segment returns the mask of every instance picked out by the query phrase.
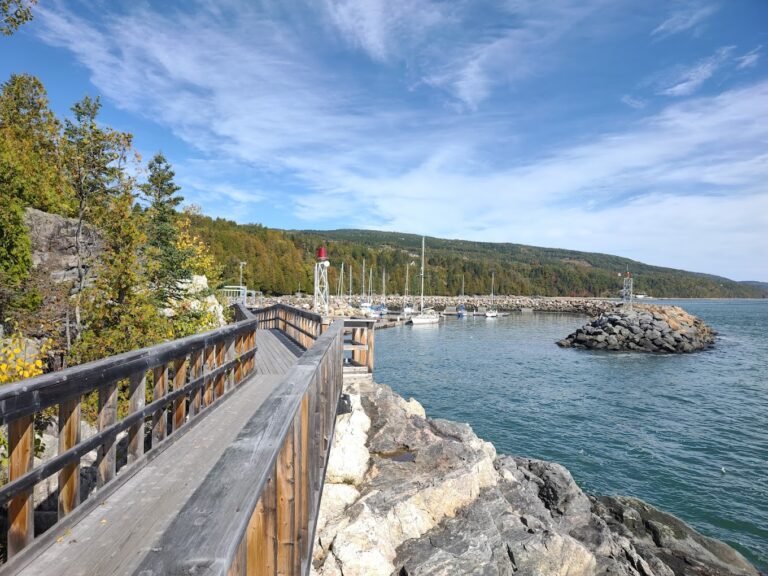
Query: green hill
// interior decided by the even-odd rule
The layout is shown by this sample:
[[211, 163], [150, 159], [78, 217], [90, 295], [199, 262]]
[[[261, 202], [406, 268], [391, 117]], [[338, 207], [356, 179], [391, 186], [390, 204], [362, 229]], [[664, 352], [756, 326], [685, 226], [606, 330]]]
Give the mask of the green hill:
[[[616, 296], [622, 285], [620, 276], [628, 267], [635, 277], [635, 291], [661, 297], [764, 297], [760, 287], [716, 276], [654, 266], [611, 255], [513, 244], [451, 240], [427, 237], [427, 269], [424, 293], [438, 295], [459, 295], [464, 276], [465, 294], [487, 294], [490, 290], [491, 271], [495, 272], [497, 294], [559, 296]], [[215, 255], [225, 267], [224, 278], [231, 283], [239, 282], [239, 261], [247, 261], [244, 276], [247, 285], [268, 293], [280, 294], [293, 293], [298, 289], [311, 290], [314, 250], [321, 244], [327, 245], [332, 267], [328, 275], [333, 293], [336, 289], [341, 263], [345, 263], [345, 293], [349, 290], [349, 265], [353, 266], [353, 292], [359, 293], [363, 258], [368, 271], [373, 266], [375, 291], [380, 293], [382, 268], [387, 270], [387, 294], [403, 293], [406, 266], [414, 261], [410, 274], [410, 292], [416, 292], [421, 242], [421, 235], [363, 230], [329, 230], [280, 231], [257, 225], [240, 225], [226, 220], [197, 216], [192, 219], [196, 232], [210, 244]]]

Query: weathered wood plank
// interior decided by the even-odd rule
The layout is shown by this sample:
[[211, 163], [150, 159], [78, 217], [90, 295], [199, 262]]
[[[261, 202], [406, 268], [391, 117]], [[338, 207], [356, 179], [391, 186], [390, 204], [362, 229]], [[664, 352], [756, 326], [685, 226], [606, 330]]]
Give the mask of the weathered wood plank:
[[[186, 383], [188, 362], [187, 358], [183, 357], [174, 361], [174, 372], [173, 387], [174, 391], [182, 389]], [[173, 431], [174, 433], [183, 426], [186, 419], [186, 397], [182, 396], [173, 401]]]
[[[194, 380], [200, 378], [203, 374], [203, 350], [198, 350], [193, 352], [192, 353], [190, 358], [191, 372], [191, 379]], [[189, 408], [190, 414], [190, 418], [194, 418], [199, 413], [201, 409], [202, 393], [203, 385], [195, 387], [190, 394], [190, 403]]]
[[[131, 414], [141, 411], [145, 406], [146, 402], [146, 370], [132, 374], [129, 383], [129, 404], [128, 413]], [[130, 464], [138, 460], [144, 453], [144, 420], [142, 419], [131, 426], [128, 430], [128, 463]]]
[[[113, 436], [104, 439], [97, 452], [97, 487], [101, 488], [115, 477], [116, 469], [116, 438]], [[117, 415], [117, 382], [112, 382], [99, 389], [99, 404], [98, 427], [99, 431], [103, 431], [116, 423]]]
[[[153, 369], [153, 401], [162, 398], [166, 396], [168, 383], [168, 365], [164, 364]], [[167, 432], [167, 424], [166, 409], [164, 408], [154, 413], [152, 419], [152, 447], [154, 447], [166, 438]]]
[[[32, 416], [24, 416], [9, 423], [8, 449], [9, 453], [9, 479], [12, 481], [24, 475], [32, 469], [34, 453], [34, 420]], [[31, 490], [15, 496], [9, 503], [8, 510], [8, 524], [7, 555], [11, 558], [29, 544], [34, 538], [33, 504]]]
[[[59, 431], [58, 453], [61, 454], [74, 447], [80, 442], [81, 428], [80, 417], [81, 413], [80, 398], [76, 397], [61, 403], [59, 407], [58, 427]], [[58, 476], [59, 493], [58, 498], [58, 518], [61, 519], [74, 510], [80, 503], [80, 464], [78, 460], [63, 467]]]

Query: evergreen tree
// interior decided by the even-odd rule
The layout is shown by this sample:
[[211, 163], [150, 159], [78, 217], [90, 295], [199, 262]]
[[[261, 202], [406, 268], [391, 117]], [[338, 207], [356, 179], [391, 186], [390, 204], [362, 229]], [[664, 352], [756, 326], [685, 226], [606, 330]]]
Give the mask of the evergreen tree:
[[179, 219], [176, 210], [184, 198], [176, 193], [181, 189], [174, 182], [174, 172], [162, 153], [157, 153], [148, 164], [149, 176], [147, 182], [139, 187], [150, 204], [147, 211], [148, 223], [148, 274], [150, 282], [153, 287], [157, 304], [162, 307], [181, 298], [180, 282], [191, 277], [190, 271], [185, 265], [189, 257], [188, 251], [181, 248], [179, 244]]
[[12, 34], [23, 24], [31, 20], [32, 18], [31, 6], [37, 3], [38, 0], [0, 0], [0, 33], [7, 36]]

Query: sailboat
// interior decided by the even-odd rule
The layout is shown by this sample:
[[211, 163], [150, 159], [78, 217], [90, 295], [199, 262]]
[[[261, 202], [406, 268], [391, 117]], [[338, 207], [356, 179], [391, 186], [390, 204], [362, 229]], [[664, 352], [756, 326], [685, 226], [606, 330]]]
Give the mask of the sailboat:
[[421, 287], [420, 310], [419, 314], [411, 316], [408, 322], [414, 325], [421, 324], [428, 324], [439, 323], [440, 317], [436, 311], [424, 308], [424, 273], [425, 251], [425, 238], [422, 236], [422, 244], [421, 275]]
[[463, 302], [465, 297], [464, 292], [464, 276], [462, 273], [462, 282], [461, 297], [461, 301], [456, 308], [457, 312], [457, 318], [463, 318], [466, 314], [466, 310], [465, 306]]
[[409, 285], [409, 269], [413, 262], [406, 265], [406, 275], [404, 291], [403, 302], [403, 314], [406, 316], [410, 316], [413, 312], [413, 308], [409, 301], [408, 297]]
[[371, 303], [370, 298], [367, 298], [366, 290], [365, 285], [365, 258], [363, 260], [361, 279], [362, 284], [361, 289], [360, 308], [364, 315], [369, 316], [371, 311]]
[[486, 310], [485, 316], [489, 318], [494, 318], [498, 316], [498, 311], [494, 307], [493, 303], [494, 295], [493, 293], [494, 289], [494, 282], [495, 276], [493, 272], [492, 274], [491, 300], [491, 305], [490, 309]]

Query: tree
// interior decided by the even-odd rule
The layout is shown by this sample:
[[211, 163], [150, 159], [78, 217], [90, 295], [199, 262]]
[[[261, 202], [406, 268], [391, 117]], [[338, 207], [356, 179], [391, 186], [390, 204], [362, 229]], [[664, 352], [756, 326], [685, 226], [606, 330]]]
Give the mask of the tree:
[[[59, 124], [49, 107], [45, 89], [37, 78], [29, 75], [13, 75], [0, 87], [0, 206], [0, 279], [7, 288], [16, 291], [27, 278], [31, 265], [31, 250], [27, 231], [24, 222], [24, 207], [29, 206], [63, 214], [69, 214], [72, 208], [71, 195], [62, 174], [58, 154]], [[0, 297], [0, 311], [5, 318], [4, 303], [9, 299]]]
[[149, 176], [147, 182], [139, 187], [150, 204], [147, 211], [148, 221], [148, 275], [155, 294], [155, 299], [159, 307], [166, 306], [173, 301], [180, 299], [182, 292], [179, 283], [190, 278], [191, 274], [185, 264], [189, 257], [188, 251], [181, 248], [179, 244], [179, 221], [176, 209], [184, 199], [176, 193], [181, 189], [172, 181], [175, 174], [162, 153], [157, 153], [148, 164]]
[[88, 270], [90, 266], [89, 255], [84, 253], [82, 241], [82, 233], [83, 223], [88, 220], [97, 225], [114, 219], [114, 215], [106, 216], [111, 193], [121, 195], [120, 183], [123, 170], [122, 165], [125, 161], [131, 145], [131, 135], [107, 128], [103, 129], [98, 126], [96, 119], [101, 107], [99, 98], [92, 99], [87, 96], [73, 106], [74, 120], [67, 119], [65, 122], [63, 143], [65, 160], [64, 165], [69, 182], [77, 202], [77, 212], [78, 224], [75, 241], [78, 277], [76, 289], [75, 320], [77, 332], [83, 327], [80, 316], [80, 295], [84, 289]]
[[0, 24], [0, 32], [4, 35], [9, 36], [15, 32], [21, 25], [33, 19], [31, 7], [36, 4], [38, 0], [0, 0], [0, 18], [2, 18], [2, 24]]

